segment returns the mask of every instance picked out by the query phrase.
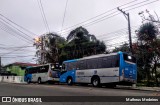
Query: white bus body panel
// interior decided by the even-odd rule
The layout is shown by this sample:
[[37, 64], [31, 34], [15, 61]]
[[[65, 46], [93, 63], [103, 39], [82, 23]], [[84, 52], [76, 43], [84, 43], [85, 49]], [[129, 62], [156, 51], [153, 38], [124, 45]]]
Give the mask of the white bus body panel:
[[119, 67], [115, 67], [117, 68], [109, 68], [95, 69], [81, 70], [76, 70], [76, 82], [83, 83], [91, 83], [91, 79], [93, 75], [98, 75], [100, 78], [100, 82], [103, 83], [115, 82], [119, 82]]
[[36, 73], [32, 74], [32, 82], [38, 82], [38, 78], [40, 77], [41, 78], [41, 82], [45, 82], [48, 81], [48, 72], [44, 72], [46, 73]]

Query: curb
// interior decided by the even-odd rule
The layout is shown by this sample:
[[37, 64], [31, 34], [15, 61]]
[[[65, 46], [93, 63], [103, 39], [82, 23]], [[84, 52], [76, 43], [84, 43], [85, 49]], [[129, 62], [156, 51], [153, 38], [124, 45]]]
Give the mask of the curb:
[[16, 84], [27, 85], [27, 83], [20, 83], [8, 82], [2, 82], [0, 83], [12, 84]]
[[160, 92], [160, 88], [159, 90], [155, 89], [146, 89], [138, 88], [126, 87], [115, 87], [118, 89], [122, 89], [135, 90], [145, 91], [149, 91]]

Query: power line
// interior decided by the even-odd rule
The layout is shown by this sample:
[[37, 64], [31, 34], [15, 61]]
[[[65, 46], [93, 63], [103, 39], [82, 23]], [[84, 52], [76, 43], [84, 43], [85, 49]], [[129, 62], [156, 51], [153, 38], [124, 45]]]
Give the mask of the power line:
[[2, 58], [16, 58], [21, 57], [25, 57], [36, 56], [34, 55], [28, 55], [24, 56], [2, 56]]
[[143, 4], [139, 6], [134, 7], [124, 11], [129, 11], [140, 7], [154, 3], [159, 1], [160, 0], [156, 0], [145, 4]]
[[[6, 47], [9, 48], [23, 48], [32, 47], [34, 46], [18, 46], [14, 47]], [[5, 47], [0, 47], [1, 48], [7, 48]]]
[[[87, 26], [85, 26], [86, 24], [81, 26], [85, 26], [85, 27], [88, 27], [89, 26], [113, 17], [121, 13], [117, 13], [118, 11], [117, 12], [113, 12], [113, 14], [110, 17], [105, 16], [99, 19], [92, 21], [91, 24], [89, 24]], [[153, 2], [151, 2], [129, 9], [125, 11], [129, 11], [129, 10], [132, 10], [144, 6], [144, 5], [147, 5], [156, 2], [159, 0], [153, 1]], [[134, 5], [139, 5], [139, 3], [136, 4]], [[126, 8], [129, 8], [130, 6]], [[104, 18], [104, 17], [107, 17], [107, 18]], [[146, 1], [146, 0], [145, 0]], [[147, 1], [148, 1], [148, 0]], [[116, 14], [115, 14], [116, 13]]]
[[[12, 36], [12, 35], [19, 39], [20, 38], [26, 42], [29, 43], [30, 43], [30, 40], [26, 39], [25, 37], [20, 34], [16, 32], [14, 32], [16, 31], [12, 29], [8, 26], [7, 26], [9, 28], [5, 28], [7, 27], [5, 26], [3, 24], [3, 27], [1, 23], [0, 25], [0, 28], [4, 31], [8, 33]], [[19, 37], [17, 37], [18, 34]], [[12, 32], [11, 33], [11, 31], [12, 31]], [[13, 35], [13, 33], [14, 33], [14, 34]], [[25, 39], [26, 40], [24, 40], [24, 39]]]
[[61, 33], [63, 28], [64, 22], [64, 21], [66, 13], [67, 8], [68, 0], [66, 0], [66, 3], [64, 13], [62, 22]]
[[43, 21], [47, 32], [47, 29], [50, 34], [50, 31], [46, 18], [45, 14], [41, 0], [37, 0], [38, 4], [41, 14]]
[[[5, 16], [1, 14], [0, 15], [0, 16], [4, 18], [15, 25], [21, 28], [26, 31], [32, 35], [36, 35], [36, 34], [21, 26], [9, 19]], [[2, 19], [2, 18], [1, 17], [1, 19]]]
[[[12, 54], [12, 53], [20, 50], [24, 48], [22, 47], [20, 47], [20, 48], [12, 50], [12, 51], [5, 53], [4, 53], [1, 55], [0, 56], [9, 55], [7, 54]], [[22, 46], [27, 46], [25, 45], [24, 45]]]
[[[96, 18], [102, 16], [107, 13], [117, 9], [118, 8], [115, 8], [111, 9], [98, 15], [88, 19], [82, 22], [76, 24], [72, 26], [68, 27], [64, 29], [63, 30], [63, 31], [76, 26], [87, 22]], [[126, 5], [134, 2], [138, 0], [134, 0], [132, 1], [127, 3], [119, 6], [119, 7], [124, 6]], [[57, 31], [60, 32], [62, 31]]]
[[[116, 11], [111, 14], [107, 15], [100, 18], [90, 22], [90, 23], [85, 24], [81, 26], [89, 27], [88, 26], [98, 23], [97, 23], [113, 17], [121, 13], [117, 13], [118, 11], [117, 12]], [[125, 11], [129, 11], [129, 10], [132, 10], [144, 6], [144, 5], [147, 5], [158, 1], [158, 0], [147, 3], [146, 4], [143, 4], [139, 6], [136, 6], [137, 7], [132, 8]], [[145, 2], [149, 0], [146, 0], [142, 2]], [[138, 3], [134, 5], [139, 5]], [[107, 17], [108, 16], [111, 15], [110, 17]], [[128, 8], [132, 6], [127, 7]], [[107, 17], [107, 18], [104, 17]], [[70, 31], [70, 30], [67, 30]], [[116, 14], [115, 13], [116, 13]], [[87, 25], [87, 26], [86, 26]], [[72, 29], [71, 29], [72, 30]], [[67, 31], [66, 32], [67, 32]], [[64, 33], [65, 34], [65, 33]]]
[[[12, 26], [12, 28], [13, 28], [28, 37], [32, 38], [32, 37], [23, 32], [20, 29], [17, 28], [5, 20], [1, 18], [0, 18], [2, 20], [1, 23], [2, 23], [3, 20], [3, 24], [7, 25], [7, 26], [9, 25]], [[9, 24], [7, 25], [7, 24]], [[7, 24], [6, 24], [7, 23]]]

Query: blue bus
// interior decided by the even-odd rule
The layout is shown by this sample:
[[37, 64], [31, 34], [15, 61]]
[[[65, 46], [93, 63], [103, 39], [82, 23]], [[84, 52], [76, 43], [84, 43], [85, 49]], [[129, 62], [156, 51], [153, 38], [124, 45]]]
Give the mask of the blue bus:
[[30, 67], [27, 67], [25, 71], [24, 81], [28, 82], [26, 83], [34, 82], [38, 82], [39, 84], [43, 82], [59, 82], [60, 74], [60, 68], [59, 64], [46, 64], [42, 65]]
[[130, 85], [135, 84], [137, 81], [137, 68], [136, 61], [135, 57], [123, 52], [116, 52], [118, 53], [104, 54], [100, 54], [86, 57], [78, 59], [64, 61], [62, 65], [62, 70], [60, 78], [60, 82], [63, 83], [68, 83], [66, 84], [71, 85], [74, 83], [91, 84], [95, 87], [99, 86], [103, 84], [104, 84], [115, 87], [117, 84]]

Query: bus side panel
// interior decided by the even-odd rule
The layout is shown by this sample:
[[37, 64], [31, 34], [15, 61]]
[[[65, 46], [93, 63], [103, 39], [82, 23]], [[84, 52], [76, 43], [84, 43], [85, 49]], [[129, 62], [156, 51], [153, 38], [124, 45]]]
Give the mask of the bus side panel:
[[123, 57], [123, 53], [120, 53], [120, 61], [119, 74], [119, 81], [123, 81], [124, 77], [122, 72], [124, 72], [124, 65], [123, 61], [124, 63]]
[[91, 83], [91, 78], [95, 75], [99, 76], [101, 84], [102, 83], [108, 83], [115, 82], [119, 82], [119, 68], [117, 67], [115, 68], [109, 68], [95, 69], [81, 70], [77, 70], [76, 73], [76, 82], [81, 83]]
[[76, 70], [70, 70], [64, 73], [60, 76], [60, 82], [61, 82], [65, 83], [67, 80], [67, 79], [69, 76], [72, 77], [74, 83], [75, 81], [75, 74]]

